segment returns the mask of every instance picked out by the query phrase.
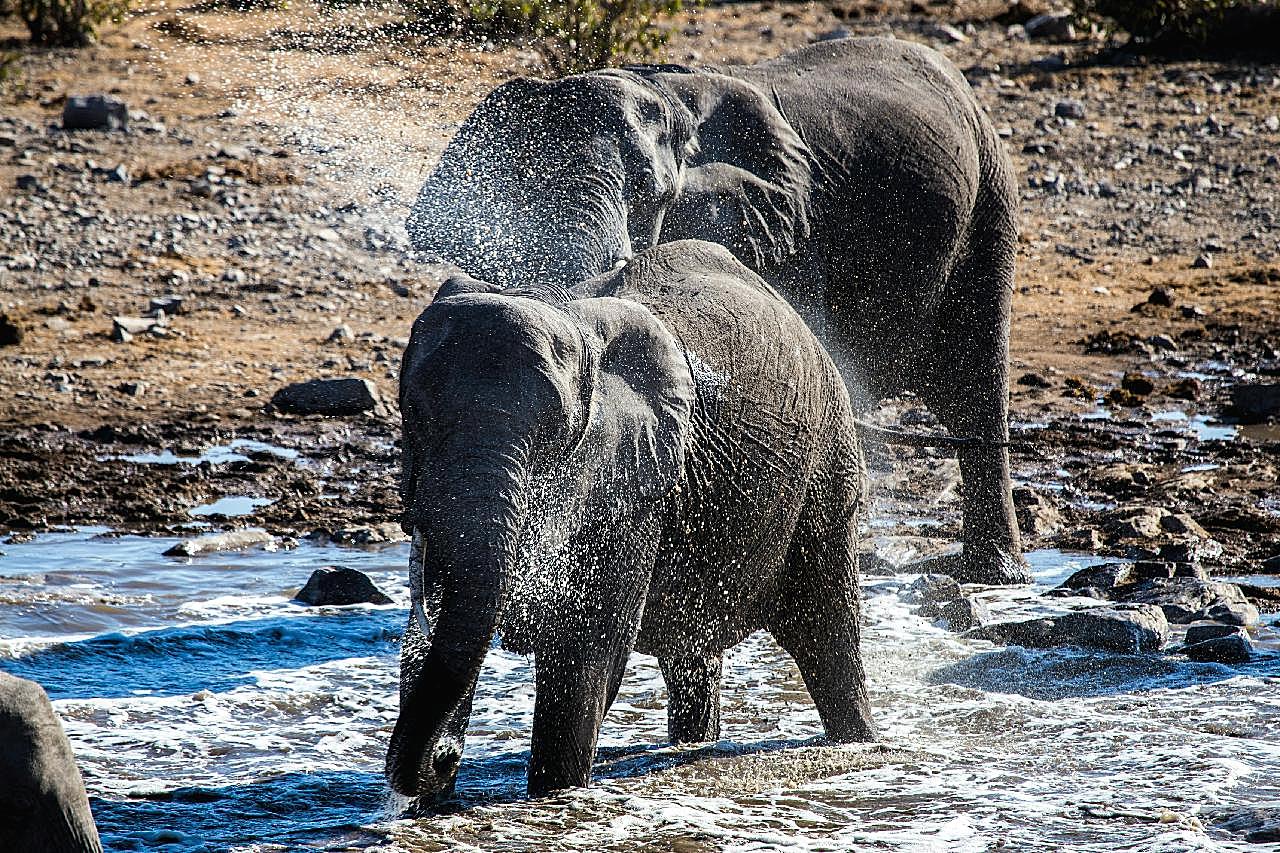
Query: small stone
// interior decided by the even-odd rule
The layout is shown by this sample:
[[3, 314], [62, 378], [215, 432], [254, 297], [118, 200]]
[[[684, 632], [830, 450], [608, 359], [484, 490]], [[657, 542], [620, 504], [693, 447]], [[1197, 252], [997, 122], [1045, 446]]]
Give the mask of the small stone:
[[1023, 386], [1037, 388], [1046, 388], [1051, 387], [1052, 383], [1042, 375], [1037, 373], [1028, 372], [1021, 375], [1017, 380], [1017, 384]]
[[41, 190], [43, 188], [37, 176], [32, 174], [23, 174], [17, 176], [15, 180], [16, 187], [20, 190], [33, 192]]
[[1194, 378], [1189, 377], [1177, 381], [1173, 383], [1166, 389], [1165, 393], [1170, 397], [1177, 399], [1181, 399], [1194, 401], [1200, 398], [1202, 391], [1202, 385], [1200, 381]]
[[990, 614], [986, 607], [979, 602], [966, 596], [962, 595], [953, 600], [928, 604], [920, 608], [918, 612], [920, 616], [931, 619], [940, 618], [946, 620], [950, 630], [957, 632], [965, 631], [982, 625], [990, 620]]
[[925, 26], [923, 31], [926, 36], [941, 41], [957, 44], [967, 43], [970, 39], [961, 30], [948, 24], [939, 22], [931, 22]]
[[1162, 519], [1168, 511], [1150, 507], [1135, 508], [1118, 510], [1108, 514], [1108, 520], [1103, 529], [1116, 539], [1154, 539], [1160, 537]]
[[63, 107], [62, 124], [64, 130], [121, 130], [128, 128], [128, 109], [124, 102], [102, 95], [68, 97]]
[[175, 294], [168, 294], [158, 297], [154, 297], [149, 300], [149, 312], [154, 315], [158, 312], [166, 316], [172, 316], [182, 313], [185, 297]]
[[1125, 374], [1122, 379], [1121, 386], [1124, 390], [1136, 396], [1144, 397], [1154, 392], [1155, 386], [1153, 382], [1148, 378], [1139, 373], [1133, 372]]
[[1061, 118], [1065, 118], [1075, 120], [1083, 120], [1087, 117], [1087, 112], [1083, 102], [1077, 99], [1064, 99], [1055, 103], [1054, 108], [1054, 115]]
[[0, 347], [11, 346], [15, 346], [21, 344], [25, 335], [24, 329], [6, 314], [0, 312]]
[[106, 172], [106, 177], [109, 182], [120, 183], [128, 183], [130, 178], [127, 168], [121, 164]]
[[258, 545], [270, 546], [275, 543], [273, 537], [265, 531], [239, 530], [214, 535], [185, 539], [164, 552], [164, 556], [179, 556], [186, 557], [195, 556], [199, 554], [242, 549]]
[[282, 411], [298, 414], [341, 415], [353, 415], [368, 411], [378, 411], [381, 407], [381, 401], [376, 387], [368, 379], [354, 378], [318, 379], [292, 384], [280, 389], [273, 395], [272, 405]]
[[1019, 527], [1024, 533], [1039, 537], [1049, 536], [1057, 532], [1062, 526], [1062, 517], [1058, 508], [1047, 496], [1028, 487], [1019, 487], [1014, 489], [1013, 496]]
[[145, 392], [147, 387], [146, 383], [135, 381], [121, 382], [117, 387], [117, 390], [126, 395], [135, 397], [142, 396]]
[[1149, 295], [1147, 299], [1147, 303], [1154, 306], [1163, 307], [1172, 307], [1174, 303], [1174, 298], [1173, 293], [1168, 287], [1156, 287]]
[[341, 324], [333, 330], [327, 338], [327, 342], [332, 343], [346, 343], [354, 340], [355, 336], [349, 325], [345, 324]]
[[189, 85], [198, 85], [201, 79], [199, 74], [195, 72], [190, 72], [185, 77], [185, 83]]
[[310, 606], [332, 606], [364, 603], [389, 604], [393, 601], [378, 589], [366, 575], [354, 569], [332, 566], [316, 569], [294, 599]]
[[113, 329], [120, 329], [132, 335], [140, 334], [149, 331], [155, 326], [163, 323], [163, 318], [116, 316], [112, 318]]
[[931, 604], [955, 600], [963, 595], [959, 582], [950, 576], [944, 575], [923, 575], [906, 590], [905, 600], [914, 603]]
[[1117, 586], [1131, 582], [1133, 570], [1129, 563], [1109, 562], [1079, 570], [1062, 582], [1058, 589], [1097, 598], [1108, 598], [1110, 590]]
[[1213, 266], [1213, 255], [1206, 252], [1196, 257], [1192, 264], [1192, 269], [1211, 269]]
[[846, 27], [842, 26], [838, 26], [815, 37], [814, 42], [820, 42], [838, 40], [848, 38], [853, 35], [852, 31]]
[[246, 161], [252, 159], [252, 152], [244, 145], [220, 145], [216, 156], [221, 158], [230, 159], [238, 161]]
[[1022, 26], [1028, 38], [1040, 40], [1074, 40], [1076, 36], [1072, 15], [1068, 12], [1051, 12], [1037, 15], [1024, 22]]
[[1230, 664], [1249, 662], [1253, 655], [1252, 645], [1243, 635], [1237, 634], [1207, 640], [1185, 646], [1184, 652], [1192, 661]]
[[1164, 334], [1157, 334], [1150, 337], [1147, 341], [1156, 349], [1168, 351], [1177, 351], [1177, 344], [1172, 338]]

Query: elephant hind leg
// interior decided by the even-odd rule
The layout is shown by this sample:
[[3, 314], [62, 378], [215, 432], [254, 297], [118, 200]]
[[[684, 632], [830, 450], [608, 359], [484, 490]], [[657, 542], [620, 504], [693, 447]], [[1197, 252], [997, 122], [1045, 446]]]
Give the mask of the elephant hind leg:
[[863, 742], [875, 739], [860, 649], [859, 601], [855, 544], [856, 522], [854, 515], [860, 500], [860, 487], [849, 467], [860, 464], [851, 459], [843, 474], [813, 485], [799, 520], [787, 558], [782, 585], [767, 623], [770, 631], [795, 662], [816, 705], [828, 738], [837, 742]]
[[668, 733], [672, 743], [698, 743], [718, 740], [720, 729], [720, 692], [722, 669], [721, 655], [691, 655], [659, 658], [659, 662], [668, 691]]

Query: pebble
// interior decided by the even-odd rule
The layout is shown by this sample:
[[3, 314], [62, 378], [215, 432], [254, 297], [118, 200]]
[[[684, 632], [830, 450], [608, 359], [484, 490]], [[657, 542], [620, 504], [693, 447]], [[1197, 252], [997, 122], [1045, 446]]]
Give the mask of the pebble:
[[1078, 120], [1082, 120], [1086, 118], [1087, 113], [1083, 102], [1077, 99], [1065, 99], [1057, 102], [1054, 107], [1054, 113], [1056, 117]]

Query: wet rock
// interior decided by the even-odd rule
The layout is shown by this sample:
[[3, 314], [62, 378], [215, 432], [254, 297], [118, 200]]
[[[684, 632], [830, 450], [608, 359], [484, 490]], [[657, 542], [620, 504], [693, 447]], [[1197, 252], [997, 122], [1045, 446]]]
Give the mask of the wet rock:
[[997, 644], [1021, 646], [1025, 648], [1046, 648], [1052, 645], [1052, 639], [1055, 623], [1053, 619], [1041, 618], [1015, 622], [1009, 622], [989, 625], [972, 630], [964, 634], [966, 638], [986, 640]]
[[1255, 625], [1259, 620], [1260, 616], [1258, 608], [1247, 601], [1241, 602], [1232, 602], [1213, 605], [1203, 612], [1205, 617], [1221, 624], [1247, 627]]
[[1262, 572], [1267, 573], [1280, 573], [1280, 553], [1269, 557], [1262, 562], [1261, 567]]
[[1083, 120], [1087, 117], [1087, 112], [1083, 102], [1077, 99], [1063, 99], [1055, 103], [1054, 108], [1054, 115], [1061, 118], [1066, 118], [1076, 120]]
[[381, 401], [376, 387], [367, 379], [349, 377], [329, 379], [317, 379], [291, 384], [277, 391], [272, 398], [272, 405], [279, 410], [296, 414], [343, 415], [353, 415], [381, 409]]
[[910, 603], [931, 604], [943, 603], [957, 599], [964, 595], [958, 581], [950, 576], [937, 574], [922, 576], [908, 587], [903, 598]]
[[1194, 378], [1184, 378], [1173, 383], [1166, 389], [1165, 393], [1172, 398], [1188, 400], [1194, 401], [1200, 398], [1202, 391], [1202, 385], [1200, 381]]
[[1103, 402], [1107, 405], [1112, 407], [1133, 408], [1141, 406], [1143, 402], [1143, 398], [1121, 387], [1111, 388], [1103, 398]]
[[1205, 562], [1212, 562], [1220, 559], [1224, 553], [1224, 549], [1221, 543], [1213, 539], [1188, 539], [1183, 541], [1166, 543], [1161, 545], [1158, 552], [1160, 559], [1177, 564], [1191, 564], [1198, 565]]
[[356, 570], [344, 567], [328, 566], [315, 570], [297, 594], [295, 600], [313, 606], [347, 605], [360, 603], [389, 604], [392, 600], [379, 590], [367, 576]]
[[201, 554], [243, 549], [259, 545], [270, 545], [274, 543], [272, 535], [264, 531], [246, 530], [238, 530], [206, 536], [185, 539], [163, 552], [163, 556], [191, 557]]
[[1072, 13], [1063, 11], [1057, 11], [1036, 15], [1025, 21], [1022, 25], [1027, 37], [1034, 40], [1043, 40], [1066, 41], [1074, 40], [1076, 36]]
[[1280, 418], [1280, 384], [1246, 384], [1233, 387], [1230, 394], [1230, 403], [1225, 411], [1245, 423], [1258, 423]]
[[1098, 397], [1098, 389], [1082, 377], [1078, 376], [1069, 376], [1064, 381], [1064, 387], [1063, 396], [1092, 400]]
[[21, 344], [24, 338], [25, 333], [23, 328], [14, 320], [4, 313], [0, 313], [0, 347], [15, 346]]
[[990, 620], [990, 613], [982, 603], [974, 599], [962, 595], [952, 600], [925, 604], [917, 611], [920, 616], [930, 619], [945, 619], [950, 630], [958, 632], [968, 630], [982, 625]]
[[1180, 577], [1189, 577], [1209, 581], [1208, 573], [1199, 565], [1186, 561], [1170, 561], [1140, 560], [1134, 562], [1129, 568], [1129, 580], [1120, 583], [1133, 583], [1153, 579], [1166, 579]]
[[1062, 527], [1062, 516], [1056, 504], [1044, 494], [1028, 487], [1018, 487], [1013, 490], [1014, 504], [1020, 530], [1024, 533], [1039, 537], [1049, 536], [1057, 532]]
[[1162, 519], [1168, 514], [1166, 510], [1150, 507], [1134, 507], [1116, 510], [1107, 514], [1103, 529], [1112, 539], [1152, 539], [1160, 537], [1162, 532]]
[[1114, 590], [1112, 596], [1115, 600], [1130, 603], [1154, 604], [1161, 608], [1169, 622], [1183, 624], [1208, 618], [1209, 609], [1223, 605], [1244, 605], [1249, 604], [1240, 589], [1235, 585], [1189, 577], [1155, 578], [1119, 587]]
[[1209, 538], [1209, 533], [1189, 515], [1185, 513], [1172, 513], [1160, 517], [1160, 527], [1169, 533], [1194, 536], [1200, 538]]
[[128, 110], [125, 102], [103, 95], [68, 97], [64, 105], [62, 123], [64, 130], [121, 130], [128, 128]]
[[336, 544], [356, 546], [366, 546], [405, 541], [407, 538], [399, 524], [389, 522], [375, 525], [340, 529], [331, 533], [329, 537]]
[[1132, 394], [1140, 397], [1144, 397], [1154, 392], [1155, 386], [1153, 382], [1148, 378], [1139, 373], [1131, 372], [1125, 374], [1122, 379], [1121, 386], [1124, 390]]
[[1187, 657], [1193, 661], [1232, 664], [1245, 663], [1253, 657], [1253, 647], [1243, 632], [1232, 634], [1186, 645], [1183, 650]]
[[1155, 651], [1162, 647], [1168, 638], [1169, 628], [1168, 622], [1161, 608], [1152, 605], [1138, 604], [1086, 610], [1069, 613], [1055, 620], [1051, 636], [1052, 645], [1070, 645], [1128, 654], [1136, 654]]
[[1249, 844], [1263, 844], [1280, 842], [1280, 808], [1257, 808], [1238, 811], [1221, 813], [1213, 817], [1211, 822], [1216, 827]]
[[1242, 628], [1238, 626], [1213, 623], [1197, 624], [1188, 627], [1185, 637], [1184, 644], [1190, 645], [1213, 639], [1234, 635], [1242, 633]]
[[1127, 563], [1109, 562], [1079, 570], [1062, 582], [1056, 589], [1071, 594], [1100, 598], [1107, 598], [1113, 588], [1132, 582], [1132, 565]]

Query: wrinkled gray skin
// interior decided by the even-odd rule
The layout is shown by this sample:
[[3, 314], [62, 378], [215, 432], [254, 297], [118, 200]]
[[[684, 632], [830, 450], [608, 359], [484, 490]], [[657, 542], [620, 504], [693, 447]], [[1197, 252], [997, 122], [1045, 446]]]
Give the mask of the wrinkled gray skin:
[[28, 853], [101, 853], [102, 849], [81, 776], [62, 726], [44, 690], [34, 682], [0, 673], [0, 850]]
[[405, 530], [415, 537], [410, 569], [414, 606], [402, 652], [401, 709], [387, 757], [387, 775], [396, 791], [429, 803], [452, 791], [479, 669], [496, 631], [505, 648], [535, 657], [536, 695], [528, 785], [531, 795], [588, 783], [601, 720], [615, 698], [631, 650], [657, 656], [669, 690], [669, 734], [676, 743], [718, 739], [721, 652], [763, 627], [794, 657], [832, 741], [873, 739], [860, 652], [854, 518], [863, 506], [865, 478], [846, 388], [822, 346], [786, 302], [718, 245], [682, 240], [639, 254], [624, 268], [568, 290], [553, 286], [497, 287], [462, 275], [450, 280], [416, 322], [402, 368]]
[[[464, 123], [421, 192], [406, 226], [417, 248], [500, 285], [553, 281], [570, 286], [659, 241], [698, 237], [723, 244], [789, 299], [833, 352], [860, 409], [903, 392], [916, 392], [953, 435], [1007, 442], [1007, 350], [1016, 235], [1016, 194], [1010, 161], [962, 75], [938, 53], [906, 41], [871, 38], [823, 42], [770, 62], [713, 72], [667, 66], [604, 70], [554, 81], [516, 79], [496, 89]], [[963, 554], [934, 567], [967, 582], [1028, 583], [1012, 501], [1007, 449], [989, 446], [959, 452], [963, 487]]]

